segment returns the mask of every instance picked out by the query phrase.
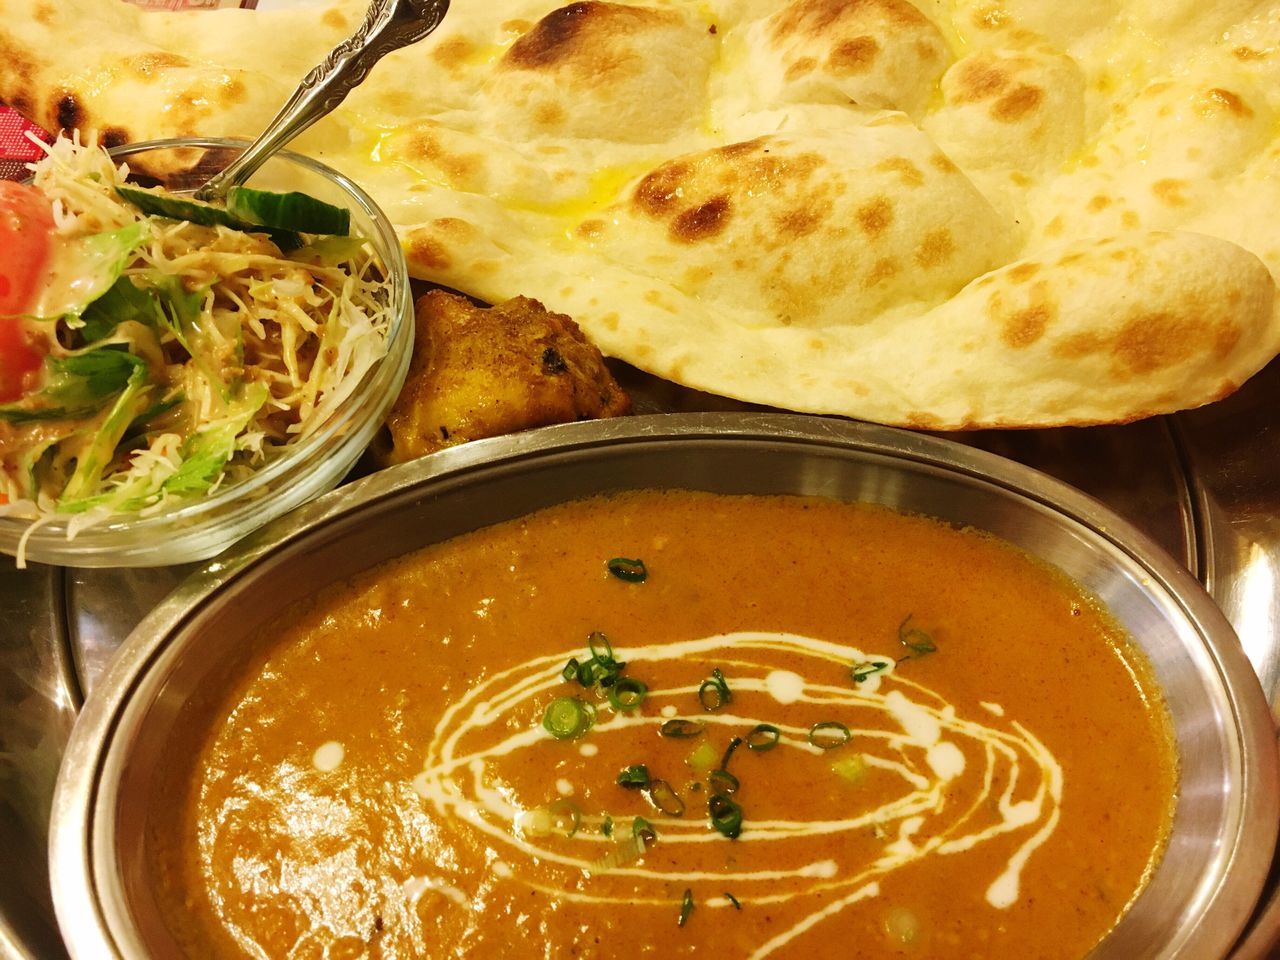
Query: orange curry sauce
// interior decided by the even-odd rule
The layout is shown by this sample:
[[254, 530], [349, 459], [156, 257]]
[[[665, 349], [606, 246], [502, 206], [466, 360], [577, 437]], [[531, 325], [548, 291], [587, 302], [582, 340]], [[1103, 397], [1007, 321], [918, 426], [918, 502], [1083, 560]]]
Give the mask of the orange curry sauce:
[[[1080, 958], [1105, 934], [1145, 882], [1168, 831], [1177, 776], [1166, 711], [1143, 660], [1103, 610], [1060, 575], [988, 536], [881, 509], [811, 499], [640, 493], [570, 504], [454, 540], [385, 565], [282, 615], [267, 650], [226, 697], [200, 752], [173, 774], [189, 780], [185, 802], [153, 813], [149, 856], [165, 920], [192, 957], [867, 957]], [[616, 667], [597, 638], [596, 672], [643, 682], [648, 692], [636, 710], [616, 711], [598, 689], [561, 676], [570, 657], [589, 664], [588, 634], [607, 635]], [[547, 707], [564, 697], [595, 725], [558, 740], [542, 724]], [[648, 577], [636, 584], [609, 574], [607, 559], [641, 558]], [[619, 771], [640, 764], [651, 788], [619, 786]], [[670, 719], [688, 720], [685, 738], [661, 735]], [[729, 694], [703, 683], [719, 669]], [[707, 816], [714, 795], [721, 830]]]

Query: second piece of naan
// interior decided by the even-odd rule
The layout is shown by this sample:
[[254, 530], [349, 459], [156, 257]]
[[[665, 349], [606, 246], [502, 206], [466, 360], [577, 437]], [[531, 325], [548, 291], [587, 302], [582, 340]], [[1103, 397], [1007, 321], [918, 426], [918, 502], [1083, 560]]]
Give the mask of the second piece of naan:
[[[400, 230], [413, 273], [494, 303], [524, 293], [574, 317], [605, 352], [690, 387], [775, 406], [940, 429], [1116, 422], [1199, 405], [1228, 394], [1280, 351], [1275, 276], [1280, 275], [1280, 139], [1280, 12], [1272, 2], [1136, 0], [1083, 4], [1044, 0], [687, 0], [646, 3], [457, 2], [436, 35], [383, 61], [360, 90], [298, 145], [365, 184]], [[146, 14], [118, 0], [0, 0], [0, 97], [40, 123], [108, 142], [185, 134], [253, 135], [300, 76], [360, 20], [362, 0], [292, 10]]]

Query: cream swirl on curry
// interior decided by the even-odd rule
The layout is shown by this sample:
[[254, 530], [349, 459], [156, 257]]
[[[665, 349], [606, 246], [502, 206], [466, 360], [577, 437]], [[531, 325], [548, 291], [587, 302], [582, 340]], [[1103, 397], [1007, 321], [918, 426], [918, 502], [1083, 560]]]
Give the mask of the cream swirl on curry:
[[[607, 817], [622, 822], [624, 814], [585, 814], [563, 804], [562, 808], [578, 815], [568, 828], [530, 826], [536, 812], [518, 803], [500, 774], [504, 764], [527, 762], [551, 735], [539, 727], [511, 733], [509, 722], [564, 686], [558, 669], [575, 651], [529, 661], [497, 674], [446, 709], [428, 749], [426, 770], [414, 779], [414, 788], [441, 816], [471, 825], [508, 851], [508, 867], [532, 859], [591, 875], [607, 869], [620, 875], [684, 882], [724, 882], [739, 887], [738, 903], [765, 903], [828, 892], [851, 901], [875, 894], [877, 877], [930, 856], [962, 853], [994, 837], [1014, 833], [1022, 841], [987, 887], [986, 899], [993, 907], [1008, 908], [1016, 902], [1022, 865], [1057, 827], [1064, 775], [1050, 751], [1015, 719], [1000, 728], [958, 715], [954, 706], [927, 688], [893, 672], [894, 658], [795, 634], [742, 632], [690, 641], [626, 649], [618, 654], [651, 673], [670, 661], [716, 661], [732, 672], [734, 700], [752, 703], [755, 712], [719, 712], [702, 716], [708, 737], [724, 741], [763, 725], [778, 705], [802, 704], [815, 716], [843, 718], [850, 732], [848, 752], [862, 769], [882, 771], [894, 781], [893, 797], [874, 806], [849, 793], [847, 806], [820, 819], [754, 819], [735, 841], [778, 843], [871, 829], [884, 843], [874, 859], [845, 863], [834, 857], [785, 870], [657, 871], [642, 864], [601, 866], [601, 848], [619, 843], [601, 831]], [[684, 810], [679, 817], [659, 813], [648, 818], [663, 846], [722, 842], [697, 811]], [[618, 712], [591, 725], [593, 739], [639, 728], [656, 739], [663, 725], [661, 715]], [[774, 666], [779, 656], [830, 675], [859, 662], [881, 667], [856, 684], [808, 683], [800, 673]], [[776, 744], [806, 754], [815, 763], [830, 764], [834, 750], [809, 742], [810, 727], [778, 724]], [[651, 701], [700, 713], [696, 684], [647, 691]], [[595, 903], [623, 902], [588, 889], [563, 894], [572, 900]], [[948, 787], [969, 769], [971, 788], [949, 797]], [[805, 928], [835, 912], [830, 906], [816, 910], [797, 926]], [[554, 895], [565, 888], [530, 880], [530, 884]], [[767, 946], [780, 946], [790, 938], [784, 933]], [[615, 772], [603, 766], [600, 772], [608, 781]]]

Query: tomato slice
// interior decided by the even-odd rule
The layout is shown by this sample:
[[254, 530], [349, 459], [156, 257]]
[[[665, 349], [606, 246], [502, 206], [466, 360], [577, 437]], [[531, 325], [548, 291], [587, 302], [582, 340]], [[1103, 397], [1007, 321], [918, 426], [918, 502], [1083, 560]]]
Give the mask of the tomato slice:
[[49, 200], [35, 188], [9, 181], [0, 181], [0, 403], [16, 400], [32, 387], [45, 358], [41, 338], [32, 334], [18, 315], [30, 309], [36, 291], [43, 280], [49, 263], [54, 225]]

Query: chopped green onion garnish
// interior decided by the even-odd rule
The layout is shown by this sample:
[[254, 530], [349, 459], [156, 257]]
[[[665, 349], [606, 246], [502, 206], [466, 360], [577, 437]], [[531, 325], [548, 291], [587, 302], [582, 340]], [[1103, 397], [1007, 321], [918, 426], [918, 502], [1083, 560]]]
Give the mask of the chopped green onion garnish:
[[606, 635], [598, 631], [593, 631], [588, 638], [588, 645], [594, 659], [599, 662], [606, 663], [614, 662], [611, 644]]
[[721, 760], [720, 769], [727, 769], [731, 758], [736, 749], [743, 743], [743, 738], [735, 736], [731, 739]]
[[561, 799], [551, 803], [547, 809], [550, 814], [554, 831], [567, 838], [573, 837], [577, 832], [581, 823], [581, 814], [576, 804], [566, 799]]
[[668, 782], [662, 780], [652, 780], [646, 785], [645, 794], [647, 799], [658, 810], [670, 816], [678, 817], [683, 815], [685, 808], [684, 802], [675, 792]]
[[608, 688], [608, 699], [611, 705], [617, 710], [625, 712], [637, 709], [643, 702], [647, 695], [647, 685], [640, 681], [632, 678], [621, 678]]
[[853, 665], [850, 670], [851, 676], [855, 683], [862, 683], [870, 677], [886, 669], [891, 664], [887, 661], [863, 661]]
[[594, 708], [577, 698], [561, 697], [553, 701], [545, 710], [542, 723], [544, 728], [555, 738], [560, 740], [575, 739], [585, 734], [590, 728], [594, 719]]
[[577, 678], [580, 664], [576, 658], [571, 658], [562, 671], [562, 678], [567, 681], [571, 681]]
[[780, 732], [777, 727], [769, 724], [759, 724], [750, 731], [746, 738], [746, 744], [750, 750], [759, 751], [767, 751], [776, 747], [780, 739]]
[[898, 627], [898, 636], [899, 642], [910, 650], [917, 657], [937, 651], [936, 643], [927, 632], [917, 627], [912, 627], [908, 629], [908, 625], [912, 619], [913, 615], [909, 614]]
[[700, 722], [682, 719], [672, 719], [663, 723], [659, 730], [661, 736], [672, 738], [691, 738], [701, 733], [705, 726]]
[[710, 679], [704, 680], [699, 688], [698, 694], [699, 700], [704, 709], [713, 712], [731, 702], [732, 696], [726, 681], [719, 668], [714, 668]]
[[520, 823], [521, 829], [530, 836], [541, 837], [556, 835], [571, 839], [576, 833], [581, 823], [581, 816], [577, 806], [567, 799], [560, 799], [547, 806], [535, 808], [527, 811], [521, 816]]
[[603, 819], [601, 826], [601, 833], [607, 838], [612, 837], [614, 826], [614, 822], [612, 816], [606, 815]]
[[710, 820], [713, 827], [724, 836], [730, 839], [735, 839], [740, 835], [742, 823], [742, 808], [729, 797], [723, 794], [717, 793], [710, 797], [708, 803], [708, 811]]
[[642, 817], [634, 817], [632, 827], [632, 837], [644, 845], [655, 841], [657, 836], [656, 832], [650, 823]]
[[713, 791], [727, 795], [736, 793], [740, 785], [738, 778], [725, 769], [717, 769], [710, 772], [708, 779], [709, 785]]
[[833, 749], [841, 746], [848, 742], [851, 736], [849, 728], [843, 724], [835, 721], [825, 721], [813, 725], [809, 732], [808, 739], [811, 744], [825, 750]]
[[735, 909], [740, 911], [742, 908], [740, 903], [734, 895], [726, 891], [723, 895], [732, 905]]
[[678, 923], [678, 927], [683, 927], [686, 923], [694, 909], [694, 903], [691, 890], [687, 888], [684, 892]]
[[650, 782], [650, 778], [647, 766], [643, 765], [632, 765], [619, 772], [616, 781], [621, 786], [632, 789], [638, 789], [646, 787]]
[[608, 570], [614, 577], [630, 583], [640, 583], [645, 581], [647, 577], [647, 570], [642, 559], [629, 559], [621, 557], [616, 557], [607, 561], [606, 565]]

